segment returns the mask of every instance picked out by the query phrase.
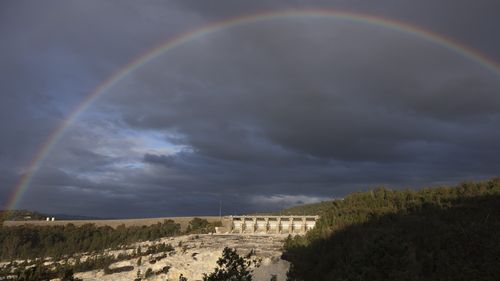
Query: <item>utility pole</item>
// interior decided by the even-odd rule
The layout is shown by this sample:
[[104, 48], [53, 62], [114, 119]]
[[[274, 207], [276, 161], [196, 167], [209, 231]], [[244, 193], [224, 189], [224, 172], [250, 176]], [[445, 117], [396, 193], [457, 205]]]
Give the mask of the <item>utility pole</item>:
[[219, 217], [222, 222], [222, 211], [221, 213], [222, 207], [222, 200], [220, 200], [219, 209]]

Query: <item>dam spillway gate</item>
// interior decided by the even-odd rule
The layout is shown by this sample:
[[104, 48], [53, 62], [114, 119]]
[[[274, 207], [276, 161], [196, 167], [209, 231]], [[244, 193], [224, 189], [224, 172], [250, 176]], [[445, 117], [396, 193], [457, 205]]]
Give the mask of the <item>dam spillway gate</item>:
[[225, 220], [225, 230], [230, 233], [253, 234], [303, 234], [315, 227], [316, 223], [320, 216], [229, 216], [224, 218]]

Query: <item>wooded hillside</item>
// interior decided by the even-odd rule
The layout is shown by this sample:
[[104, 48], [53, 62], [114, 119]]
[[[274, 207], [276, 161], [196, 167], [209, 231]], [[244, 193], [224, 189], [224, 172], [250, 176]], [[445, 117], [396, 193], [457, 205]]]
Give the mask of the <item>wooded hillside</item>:
[[284, 257], [293, 263], [289, 275], [290, 280], [486, 280], [497, 280], [500, 275], [500, 213], [500, 179], [496, 178], [485, 182], [464, 183], [454, 187], [443, 187], [423, 189], [418, 191], [407, 190], [397, 191], [381, 188], [366, 192], [352, 194], [341, 200], [306, 206], [303, 208], [313, 212], [315, 208], [322, 213], [315, 229], [303, 237], [288, 238], [285, 246], [286, 250]]

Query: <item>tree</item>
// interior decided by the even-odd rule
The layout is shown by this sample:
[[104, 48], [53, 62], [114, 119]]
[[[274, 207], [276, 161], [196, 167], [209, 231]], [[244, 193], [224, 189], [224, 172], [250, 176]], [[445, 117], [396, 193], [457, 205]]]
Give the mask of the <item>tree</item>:
[[193, 218], [189, 223], [187, 230], [187, 232], [189, 232], [201, 230], [205, 228], [209, 225], [209, 222], [205, 219], [197, 218]]
[[63, 278], [62, 276], [61, 281], [78, 281], [82, 279], [76, 278], [74, 276], [73, 269], [69, 268], [65, 268], [63, 272]]
[[154, 275], [152, 274], [154, 274], [152, 269], [150, 268], [148, 268], [145, 273], [145, 277], [146, 279], [152, 276]]
[[247, 268], [251, 265], [249, 260], [239, 256], [235, 250], [227, 247], [225, 247], [222, 255], [217, 262], [218, 266], [211, 275], [204, 274], [203, 281], [252, 281], [251, 271]]
[[219, 227], [223, 225], [220, 221], [214, 222], [208, 222], [208, 220], [199, 218], [193, 218], [189, 223], [189, 224], [186, 230], [186, 233], [201, 234], [211, 233], [215, 232], [215, 227]]

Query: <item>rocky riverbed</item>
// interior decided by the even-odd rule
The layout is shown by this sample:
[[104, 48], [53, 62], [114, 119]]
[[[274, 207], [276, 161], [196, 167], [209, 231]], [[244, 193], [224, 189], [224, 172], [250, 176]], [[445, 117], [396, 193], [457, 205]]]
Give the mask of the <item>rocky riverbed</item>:
[[[133, 270], [105, 275], [103, 270], [76, 273], [75, 277], [85, 280], [133, 280], [140, 276], [144, 280], [169, 280], [178, 281], [181, 274], [190, 281], [202, 280], [203, 273], [211, 273], [217, 265], [217, 261], [221, 255], [225, 246], [236, 249], [239, 255], [243, 256], [253, 251], [252, 259], [253, 281], [269, 281], [274, 274], [279, 281], [285, 281], [289, 263], [280, 259], [283, 242], [286, 236], [248, 235], [206, 235], [193, 235], [174, 237], [135, 244], [136, 246], [146, 247], [155, 243], [164, 243], [171, 244], [175, 249], [166, 255], [162, 254], [143, 256], [139, 266], [137, 258], [121, 261], [111, 265], [110, 268], [128, 268]], [[167, 267], [169, 268], [167, 273], [154, 274], [145, 279], [145, 275], [149, 268], [154, 272], [160, 272]], [[113, 251], [113, 255], [119, 254], [119, 251]]]

